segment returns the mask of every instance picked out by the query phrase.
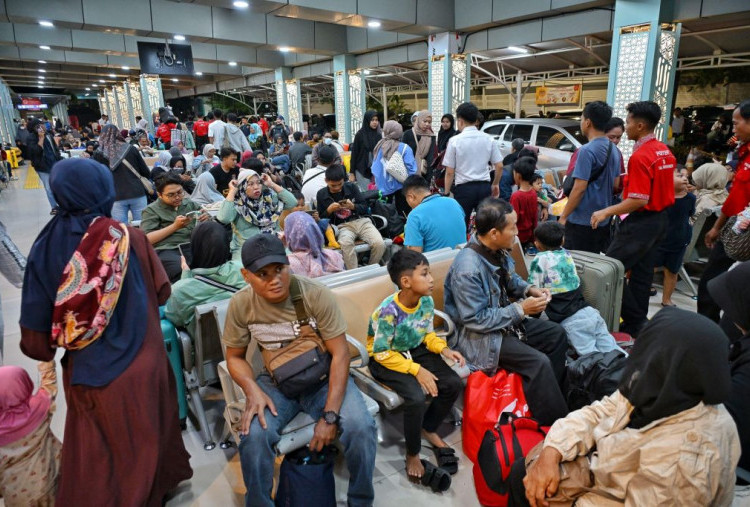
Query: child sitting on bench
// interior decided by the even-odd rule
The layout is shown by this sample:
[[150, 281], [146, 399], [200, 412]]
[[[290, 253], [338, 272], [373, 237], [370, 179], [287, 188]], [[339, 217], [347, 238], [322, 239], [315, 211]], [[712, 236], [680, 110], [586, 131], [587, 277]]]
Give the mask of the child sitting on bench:
[[[453, 451], [435, 431], [449, 413], [463, 386], [459, 375], [443, 360], [443, 356], [464, 365], [465, 361], [460, 353], [449, 348], [445, 340], [438, 337], [433, 329], [434, 305], [431, 295], [434, 287], [428, 261], [423, 254], [407, 249], [396, 252], [388, 263], [388, 270], [391, 280], [401, 289], [385, 299], [371, 316], [368, 333], [367, 346], [371, 359], [369, 367], [373, 377], [399, 394], [404, 400], [404, 429], [406, 444], [406, 467], [409, 478], [430, 486], [435, 491], [443, 491], [450, 486], [450, 478], [445, 472], [456, 474], [458, 459]], [[440, 470], [426, 460], [420, 460], [421, 440], [422, 436], [433, 445]], [[430, 402], [425, 404], [426, 393]]]
[[567, 334], [569, 342], [579, 356], [594, 352], [608, 352], [612, 350], [621, 350], [614, 338], [609, 332], [605, 322], [597, 310], [587, 304], [580, 289], [580, 280], [571, 254], [563, 248], [564, 238], [564, 227], [557, 222], [543, 222], [534, 231], [534, 243], [538, 251], [530, 266], [528, 282], [536, 287], [550, 289], [552, 298], [545, 310], [549, 319], [562, 325]]

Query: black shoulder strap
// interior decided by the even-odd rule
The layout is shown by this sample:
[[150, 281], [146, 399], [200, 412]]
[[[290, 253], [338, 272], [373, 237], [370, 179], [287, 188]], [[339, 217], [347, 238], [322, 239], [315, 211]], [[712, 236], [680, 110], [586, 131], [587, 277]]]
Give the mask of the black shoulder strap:
[[290, 294], [297, 318], [298, 322], [305, 322], [309, 320], [301, 290], [300, 281], [292, 275], [290, 283]]
[[200, 275], [196, 275], [192, 278], [212, 286], [219, 289], [227, 291], [233, 293], [235, 293], [240, 289], [235, 287], [221, 283], [210, 278]]
[[608, 164], [609, 159], [611, 154], [614, 143], [608, 140], [608, 147], [606, 156], [604, 161], [602, 165], [594, 170], [591, 174], [589, 180], [589, 184], [597, 179], [601, 176], [605, 169]]

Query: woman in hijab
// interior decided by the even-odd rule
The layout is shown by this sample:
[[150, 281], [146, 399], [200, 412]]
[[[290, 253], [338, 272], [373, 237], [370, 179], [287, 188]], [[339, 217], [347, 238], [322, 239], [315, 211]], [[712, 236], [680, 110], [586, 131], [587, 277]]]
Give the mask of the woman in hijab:
[[[627, 505], [731, 505], [734, 493], [734, 475], [740, 452], [737, 428], [723, 403], [730, 400], [731, 383], [728, 357], [728, 341], [719, 327], [708, 319], [694, 312], [669, 307], [662, 310], [643, 328], [627, 361], [618, 390], [614, 394], [574, 412], [556, 422], [548, 432], [539, 458], [529, 467], [524, 480], [526, 501], [542, 506], [556, 493], [560, 477], [560, 463], [589, 455], [593, 484], [588, 492], [576, 500], [575, 506], [601, 505], [608, 500]], [[512, 505], [523, 505], [523, 490], [519, 493], [514, 480], [511, 496]], [[510, 475], [524, 467], [521, 460]]]
[[196, 185], [191, 176], [187, 173], [186, 169], [187, 163], [184, 157], [181, 155], [179, 156], [173, 156], [170, 160], [169, 164], [170, 172], [174, 173], [180, 176], [183, 188], [187, 194], [192, 194]]
[[304, 211], [297, 211], [288, 215], [284, 222], [284, 235], [287, 246], [291, 253], [288, 257], [292, 274], [302, 275], [311, 278], [315, 278], [327, 274], [339, 272], [345, 270], [343, 258], [340, 252], [324, 248], [324, 237], [319, 226], [312, 217]]
[[202, 155], [195, 157], [192, 164], [193, 174], [199, 176], [203, 173], [208, 171], [216, 165], [220, 164], [220, 158], [216, 155], [217, 151], [214, 145], [210, 144], [205, 144], [203, 148]]
[[160, 151], [155, 164], [153, 168], [160, 167], [166, 168], [165, 170], [169, 168], [169, 163], [171, 159], [175, 156], [181, 156], [181, 153], [179, 152], [175, 155], [168, 151]]
[[224, 196], [217, 191], [215, 180], [212, 174], [208, 170], [199, 176], [196, 180], [194, 189], [189, 198], [204, 207], [223, 200]]
[[376, 145], [373, 151], [372, 173], [377, 188], [390, 204], [395, 202], [398, 212], [404, 216], [408, 215], [411, 209], [401, 191], [403, 184], [386, 171], [387, 163], [396, 152], [402, 157], [408, 176], [417, 173], [418, 167], [411, 148], [405, 143], [400, 141], [403, 134], [403, 127], [395, 120], [390, 120], [385, 123], [383, 130], [383, 137]]
[[56, 500], [58, 505], [162, 505], [166, 493], [193, 475], [180, 433], [175, 383], [163, 343], [158, 308], [170, 295], [170, 285], [161, 263], [143, 232], [108, 218], [116, 195], [111, 171], [94, 161], [77, 158], [60, 161], [51, 172], [51, 183], [61, 212], [46, 225], [32, 246], [25, 275], [21, 306], [21, 351], [39, 362], [53, 359], [60, 345], [68, 350], [62, 360], [67, 411], [60, 478]]
[[[720, 326], [730, 338], [731, 395], [725, 404], [736, 423], [739, 433], [742, 451], [739, 467], [750, 472], [750, 406], [748, 402], [750, 395], [750, 262], [745, 262], [712, 280], [708, 283], [708, 289], [715, 302], [720, 306], [724, 313]], [[746, 478], [740, 482], [747, 485], [750, 481]]]
[[215, 221], [207, 221], [197, 225], [191, 236], [192, 259], [188, 266], [184, 266], [181, 277], [172, 287], [172, 293], [166, 304], [165, 314], [168, 319], [177, 326], [186, 327], [192, 336], [196, 336], [193, 327], [194, 308], [205, 303], [229, 299], [233, 293], [245, 286], [245, 282], [241, 272], [242, 264], [231, 260], [230, 243], [231, 239], [225, 227]]
[[458, 133], [455, 127], [455, 120], [452, 114], [448, 113], [443, 115], [441, 119], [441, 127], [439, 133], [438, 132], [437, 148], [438, 153], [442, 153], [446, 150], [449, 139]]
[[700, 214], [703, 210], [712, 208], [723, 205], [729, 195], [726, 189], [727, 183], [728, 171], [722, 164], [710, 162], [702, 165], [692, 173], [692, 178], [697, 189], [697, 198], [694, 216]]
[[59, 468], [61, 443], [51, 430], [50, 426], [55, 407], [54, 402], [57, 392], [55, 361], [37, 363], [41, 379], [39, 390], [33, 395], [33, 383], [28, 373], [18, 366], [0, 366], [0, 451], [0, 489], [6, 507], [17, 507], [54, 505]]
[[297, 201], [293, 194], [273, 181], [268, 174], [259, 175], [256, 171], [247, 169], [241, 171], [237, 182], [230, 182], [228, 193], [225, 200], [221, 203], [216, 219], [223, 224], [231, 225], [233, 236], [231, 248], [234, 260], [240, 261], [242, 244], [249, 238], [260, 233], [277, 233], [281, 231], [279, 219], [283, 210], [295, 208]]
[[130, 213], [134, 221], [140, 221], [142, 212], [147, 205], [146, 190], [139, 177], [151, 178], [150, 170], [136, 147], [126, 142], [119, 133], [115, 125], [107, 124], [102, 129], [99, 139], [99, 149], [106, 160], [114, 178], [115, 194], [115, 201], [111, 211], [113, 218], [124, 223], [128, 223]]
[[356, 134], [351, 147], [351, 167], [349, 175], [350, 181], [355, 182], [359, 185], [360, 190], [366, 190], [372, 178], [372, 172], [371, 168], [373, 161], [375, 147], [382, 138], [382, 133], [376, 110], [368, 110], [364, 116], [362, 127]]
[[435, 135], [432, 129], [432, 115], [430, 111], [426, 110], [418, 111], [418, 113], [412, 128], [404, 133], [402, 141], [410, 147], [413, 152], [419, 174], [423, 176], [427, 181], [431, 181], [432, 165], [436, 156], [436, 144]]

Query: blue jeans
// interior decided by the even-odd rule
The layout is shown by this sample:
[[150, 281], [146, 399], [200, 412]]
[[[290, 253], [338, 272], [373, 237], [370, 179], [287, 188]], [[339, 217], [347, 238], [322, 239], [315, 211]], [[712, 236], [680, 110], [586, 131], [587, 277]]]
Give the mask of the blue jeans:
[[49, 180], [50, 180], [50, 172], [37, 172], [38, 175], [42, 183], [44, 188], [50, 205], [53, 209], [58, 206], [51, 189]]
[[272, 164], [279, 167], [284, 173], [288, 173], [290, 171], [291, 163], [289, 156], [285, 154], [282, 154], [277, 156], [272, 156], [271, 161]]
[[[274, 417], [269, 410], [264, 410], [267, 429], [263, 430], [256, 416], [253, 420], [248, 435], [242, 436], [239, 448], [243, 478], [247, 489], [245, 500], [246, 507], [262, 506], [273, 507], [274, 503], [271, 498], [274, 470], [275, 445], [280, 441], [280, 431], [302, 410], [316, 420], [322, 416], [328, 393], [328, 382], [316, 392], [301, 396], [297, 399], [288, 399], [276, 388], [268, 374], [261, 374], [257, 379], [257, 383], [273, 402], [279, 415]], [[343, 446], [350, 477], [348, 491], [348, 506], [372, 506], [374, 501], [373, 475], [376, 449], [376, 428], [374, 420], [369, 414], [361, 394], [351, 378], [349, 378], [346, 392], [340, 411], [342, 432], [339, 440]]]
[[128, 211], [132, 212], [133, 221], [140, 221], [143, 209], [147, 206], [147, 199], [145, 195], [140, 197], [115, 201], [111, 211], [112, 218], [126, 224], [128, 223]]

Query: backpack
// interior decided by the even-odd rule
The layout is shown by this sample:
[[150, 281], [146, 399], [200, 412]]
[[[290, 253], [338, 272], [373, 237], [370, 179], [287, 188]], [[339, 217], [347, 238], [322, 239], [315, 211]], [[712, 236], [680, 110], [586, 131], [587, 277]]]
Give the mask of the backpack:
[[618, 350], [613, 350], [607, 353], [595, 352], [580, 357], [567, 365], [567, 402], [571, 411], [579, 409], [614, 393], [620, 382], [628, 357]]
[[379, 216], [385, 219], [384, 223], [380, 220], [372, 221], [383, 237], [391, 239], [403, 233], [405, 225], [406, 219], [398, 213], [395, 204], [389, 203], [379, 200], [375, 200], [371, 202], [369, 207], [371, 216]]

